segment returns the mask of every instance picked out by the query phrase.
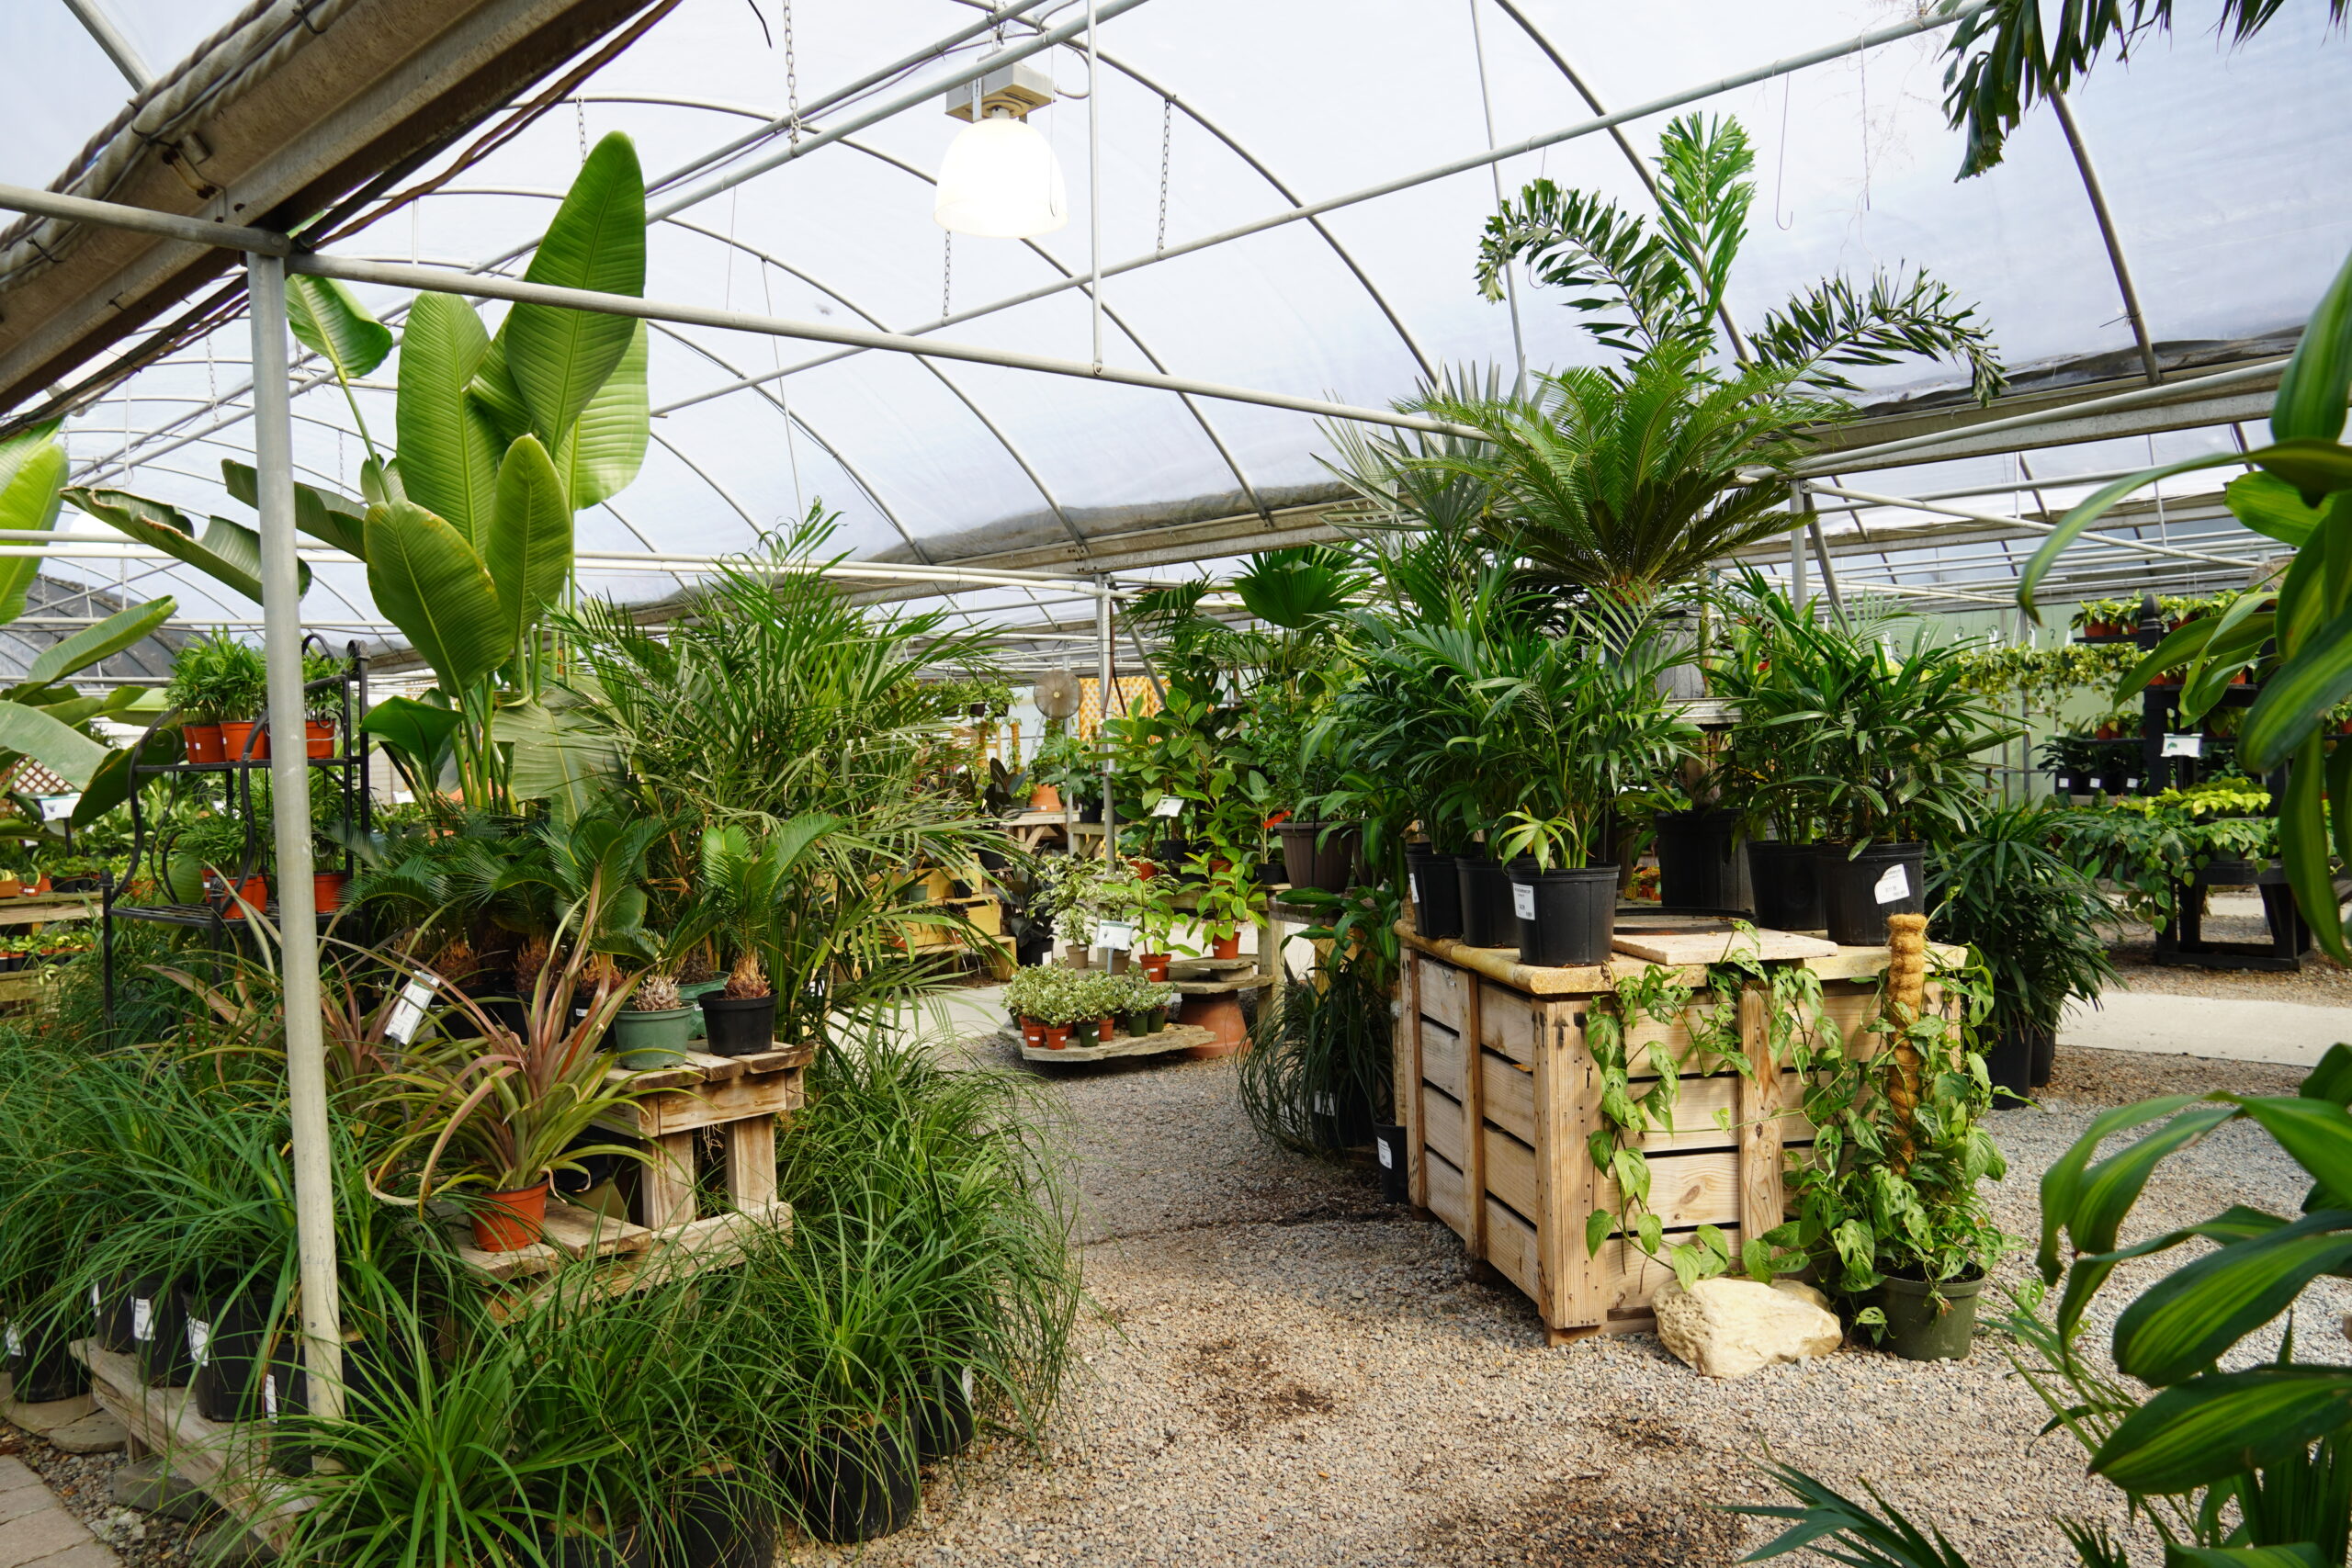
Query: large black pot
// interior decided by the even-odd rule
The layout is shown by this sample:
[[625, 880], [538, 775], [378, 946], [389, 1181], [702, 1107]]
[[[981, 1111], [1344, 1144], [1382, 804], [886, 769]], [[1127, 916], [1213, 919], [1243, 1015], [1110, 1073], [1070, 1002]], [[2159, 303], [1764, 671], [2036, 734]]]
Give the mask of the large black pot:
[[1696, 810], [1659, 815], [1657, 820], [1656, 853], [1658, 861], [1661, 907], [1668, 909], [1728, 910], [1742, 908], [1736, 859], [1736, 834], [1739, 814], [1725, 810]]
[[233, 1278], [183, 1287], [181, 1297], [194, 1372], [190, 1384], [199, 1411], [209, 1421], [267, 1420], [298, 1406], [300, 1352], [300, 1337], [287, 1321], [272, 1322], [268, 1310], [271, 1290], [266, 1281], [248, 1281], [242, 1286]]
[[716, 1055], [730, 1056], [747, 1055], [774, 1049], [775, 998], [773, 995], [745, 998], [730, 998], [714, 992], [698, 999], [705, 1015], [707, 1051]]
[[804, 1528], [816, 1539], [832, 1542], [854, 1542], [893, 1533], [911, 1521], [918, 1501], [917, 1464], [911, 1449], [897, 1432], [884, 1426], [853, 1432], [831, 1427], [819, 1433], [808, 1452], [785, 1463], [784, 1478], [799, 1506]]
[[2035, 1054], [2035, 1035], [2041, 1032], [2030, 1025], [2003, 1029], [1986, 1039], [1983, 1055], [1995, 1095], [1992, 1105], [1997, 1110], [2023, 1104], [2035, 1083], [2032, 1076]]
[[92, 1283], [87, 1299], [93, 1323], [92, 1336], [102, 1348], [120, 1354], [132, 1354], [135, 1350], [132, 1296], [133, 1279], [124, 1272], [103, 1284]]
[[9, 1323], [5, 1331], [6, 1366], [12, 1379], [13, 1397], [21, 1404], [44, 1404], [74, 1397], [88, 1391], [88, 1371], [68, 1352], [70, 1343], [88, 1332], [78, 1313], [53, 1319], [28, 1319]]
[[1817, 845], [1817, 866], [1828, 940], [1840, 945], [1880, 946], [1886, 944], [1886, 919], [1890, 914], [1924, 912], [1924, 844], [1878, 841], [1853, 854], [1845, 844]]
[[776, 1554], [779, 1519], [756, 1489], [726, 1476], [704, 1476], [691, 1482], [675, 1501], [675, 1543], [660, 1541], [652, 1558], [662, 1568], [770, 1568]]
[[1432, 940], [1459, 938], [1462, 931], [1461, 885], [1455, 870], [1456, 856], [1433, 852], [1426, 844], [1408, 847], [1408, 891], [1413, 901], [1416, 929], [1419, 935]]
[[915, 1444], [918, 1461], [927, 1463], [956, 1456], [969, 1445], [977, 1431], [974, 1404], [974, 1370], [967, 1365], [959, 1369], [933, 1368], [922, 1380], [915, 1406]]
[[150, 1387], [179, 1387], [188, 1384], [195, 1368], [189, 1354], [186, 1315], [179, 1289], [166, 1275], [155, 1274], [140, 1276], [132, 1281], [130, 1292], [134, 1350], [142, 1380]]
[[1461, 941], [1464, 945], [1480, 948], [1514, 947], [1519, 940], [1509, 871], [1504, 865], [1473, 852], [1456, 857], [1457, 884], [1461, 908]]
[[2031, 1057], [2030, 1068], [2030, 1084], [2036, 1089], [2047, 1087], [2054, 1074], [2055, 1027], [2034, 1030], [2031, 1035]]
[[1612, 863], [1544, 872], [1531, 859], [1513, 862], [1509, 870], [1518, 931], [1518, 949], [1522, 964], [1546, 967], [1596, 964], [1607, 959], [1612, 942], [1619, 867]]
[[1820, 891], [1817, 845], [1773, 840], [1750, 840], [1747, 846], [1756, 924], [1762, 929], [1788, 931], [1805, 931], [1824, 929], [1826, 921]]
[[1401, 1203], [1409, 1201], [1409, 1157], [1406, 1128], [1400, 1124], [1376, 1124], [1374, 1130], [1375, 1153], [1380, 1165], [1383, 1196], [1389, 1202]]
[[1362, 842], [1362, 827], [1356, 824], [1286, 821], [1276, 826], [1288, 881], [1294, 886], [1310, 886], [1336, 894], [1345, 892], [1351, 883]]

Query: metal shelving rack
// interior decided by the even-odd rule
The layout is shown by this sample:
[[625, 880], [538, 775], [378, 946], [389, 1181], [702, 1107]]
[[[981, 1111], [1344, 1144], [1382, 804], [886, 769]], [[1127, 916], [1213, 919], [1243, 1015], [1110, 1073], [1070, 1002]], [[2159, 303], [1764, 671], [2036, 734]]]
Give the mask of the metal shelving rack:
[[[272, 839], [272, 824], [254, 813], [253, 775], [271, 765], [270, 758], [251, 755], [257, 739], [268, 731], [257, 723], [240, 759], [215, 763], [143, 762], [157, 734], [175, 726], [181, 715], [175, 710], [165, 713], [140, 737], [132, 749], [129, 801], [133, 839], [129, 863], [119, 883], [109, 874], [101, 882], [101, 950], [106, 1011], [111, 1024], [115, 1002], [115, 921], [123, 919], [205, 931], [219, 948], [250, 926], [242, 912], [232, 918], [232, 899], [207, 900], [197, 904], [132, 902], [127, 895], [143, 882], [169, 896], [170, 883], [163, 863], [167, 844], [144, 808], [142, 783], [162, 774], [218, 781], [223, 788], [217, 804], [234, 813], [244, 829], [244, 842], [233, 886], [241, 886], [264, 865]], [[332, 776], [342, 799], [342, 821], [365, 834], [373, 823], [368, 780], [370, 746], [357, 721], [368, 711], [367, 662], [356, 641], [346, 644], [342, 672], [305, 685], [305, 695], [332, 686], [339, 688], [333, 750], [327, 757], [306, 757], [307, 767]], [[315, 633], [304, 639], [304, 650], [332, 657], [334, 652]], [[339, 869], [348, 875], [356, 866], [347, 845], [339, 856]], [[321, 930], [338, 918], [339, 911], [319, 914]], [[279, 913], [274, 899], [266, 911], [274, 921]], [[307, 733], [291, 739], [308, 751]]]

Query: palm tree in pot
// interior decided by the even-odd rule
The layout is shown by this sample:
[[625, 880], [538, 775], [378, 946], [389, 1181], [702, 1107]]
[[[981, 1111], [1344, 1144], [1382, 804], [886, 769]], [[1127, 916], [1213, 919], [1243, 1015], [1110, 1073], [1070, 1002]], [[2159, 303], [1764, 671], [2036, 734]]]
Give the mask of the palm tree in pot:
[[769, 960], [779, 951], [779, 923], [805, 879], [800, 875], [815, 847], [842, 826], [838, 818], [819, 812], [794, 818], [755, 841], [751, 830], [737, 824], [707, 829], [702, 836], [698, 891], [689, 919], [692, 941], [710, 933], [720, 938], [730, 961], [725, 988], [701, 998], [709, 1048], [718, 1055], [741, 1055], [770, 1049], [775, 1042], [777, 1009]]

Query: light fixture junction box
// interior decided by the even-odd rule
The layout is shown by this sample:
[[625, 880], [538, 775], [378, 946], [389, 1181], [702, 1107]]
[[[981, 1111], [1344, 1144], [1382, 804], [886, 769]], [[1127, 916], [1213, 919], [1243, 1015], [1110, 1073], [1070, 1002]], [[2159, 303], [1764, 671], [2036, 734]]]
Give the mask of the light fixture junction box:
[[[995, 109], [1003, 109], [1016, 118], [1024, 118], [1032, 111], [1053, 103], [1057, 96], [1049, 73], [1023, 60], [989, 71], [977, 81], [949, 89], [943, 98], [948, 115], [968, 121]], [[975, 112], [975, 96], [978, 99], [978, 116]]]

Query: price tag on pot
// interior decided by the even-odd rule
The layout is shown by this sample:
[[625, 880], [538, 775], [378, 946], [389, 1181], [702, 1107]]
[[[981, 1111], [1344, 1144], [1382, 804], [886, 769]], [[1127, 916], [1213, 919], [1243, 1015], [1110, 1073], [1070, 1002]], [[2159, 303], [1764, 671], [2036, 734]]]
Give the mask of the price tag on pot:
[[1909, 897], [1911, 890], [1906, 866], [1897, 863], [1887, 868], [1876, 881], [1872, 891], [1876, 904], [1884, 905], [1898, 902]]
[[436, 982], [431, 976], [421, 976], [403, 987], [394, 1004], [385, 1028], [386, 1037], [397, 1043], [405, 1044], [411, 1043], [425, 1016], [426, 1010], [435, 991]]
[[2166, 733], [2163, 738], [2161, 755], [2166, 758], [2181, 757], [2198, 759], [2203, 756], [2203, 736], [2199, 734], [2181, 734]]
[[1408, 890], [1410, 899], [1417, 904], [1420, 902], [1422, 897], [1419, 884], [1417, 873], [1408, 873]]
[[209, 1323], [190, 1316], [187, 1327], [187, 1343], [191, 1361], [198, 1369], [208, 1364], [210, 1330]]
[[1524, 920], [1533, 920], [1536, 917], [1534, 887], [1529, 884], [1514, 882], [1512, 886], [1513, 909], [1518, 919]]
[[1151, 815], [1156, 818], [1174, 818], [1182, 812], [1184, 803], [1182, 797], [1163, 794], [1153, 807]]
[[1336, 1115], [1336, 1106], [1333, 1097], [1329, 1092], [1317, 1092], [1312, 1097], [1312, 1109], [1315, 1114]]
[[132, 1318], [132, 1337], [137, 1343], [149, 1343], [154, 1339], [154, 1318], [153, 1302], [150, 1298], [135, 1297], [131, 1300]]
[[278, 1400], [275, 1372], [265, 1373], [263, 1392], [266, 1418], [274, 1422], [278, 1416]]
[[1125, 952], [1132, 948], [1135, 931], [1132, 923], [1118, 921], [1102, 921], [1097, 928], [1097, 943], [1110, 951]]
[[69, 818], [79, 803], [81, 795], [77, 793], [38, 797], [42, 821], [47, 822]]
[[7, 1327], [6, 1334], [6, 1355], [12, 1359], [21, 1359], [23, 1355], [23, 1342], [21, 1334], [17, 1325], [12, 1323]]
[[1394, 1161], [1391, 1147], [1385, 1137], [1375, 1140], [1376, 1152], [1379, 1165], [1384, 1168], [1393, 1168]]

